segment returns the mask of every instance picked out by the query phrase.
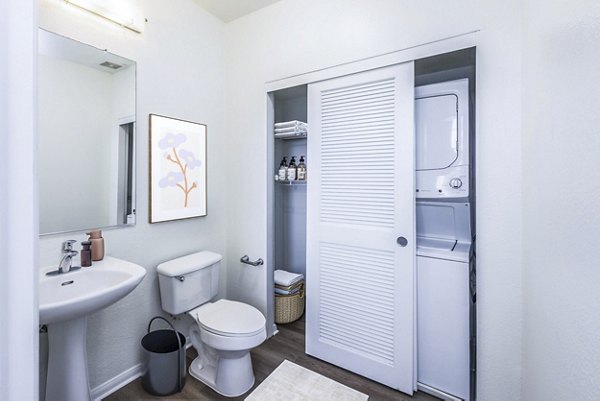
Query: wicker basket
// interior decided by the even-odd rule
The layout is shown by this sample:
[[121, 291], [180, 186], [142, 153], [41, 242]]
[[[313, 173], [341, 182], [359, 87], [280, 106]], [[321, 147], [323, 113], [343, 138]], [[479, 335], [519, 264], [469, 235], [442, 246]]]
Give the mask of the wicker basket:
[[291, 295], [285, 295], [275, 294], [275, 323], [281, 324], [290, 323], [299, 319], [303, 315], [305, 304], [305, 293], [304, 284], [302, 284], [298, 293]]

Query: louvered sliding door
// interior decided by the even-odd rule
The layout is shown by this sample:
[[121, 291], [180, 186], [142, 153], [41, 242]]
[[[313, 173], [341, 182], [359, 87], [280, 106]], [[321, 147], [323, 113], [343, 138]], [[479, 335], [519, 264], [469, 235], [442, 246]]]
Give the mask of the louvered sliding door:
[[365, 72], [309, 85], [308, 112], [309, 131], [308, 154], [309, 175], [307, 198], [307, 304], [306, 350], [309, 354], [412, 395], [414, 384], [414, 283], [415, 245], [414, 192], [413, 63], [406, 64]]

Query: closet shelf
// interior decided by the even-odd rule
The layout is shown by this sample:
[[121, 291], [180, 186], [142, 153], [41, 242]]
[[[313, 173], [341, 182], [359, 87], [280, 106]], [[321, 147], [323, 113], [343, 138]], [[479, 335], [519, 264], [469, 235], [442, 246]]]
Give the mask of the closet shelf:
[[286, 140], [303, 139], [307, 138], [307, 134], [308, 133], [305, 132], [301, 133], [285, 133], [273, 134], [276, 139]]
[[287, 186], [305, 186], [307, 182], [306, 180], [297, 180], [289, 181], [291, 180], [286, 180], [280, 181], [282, 180], [276, 180], [275, 182], [280, 185]]

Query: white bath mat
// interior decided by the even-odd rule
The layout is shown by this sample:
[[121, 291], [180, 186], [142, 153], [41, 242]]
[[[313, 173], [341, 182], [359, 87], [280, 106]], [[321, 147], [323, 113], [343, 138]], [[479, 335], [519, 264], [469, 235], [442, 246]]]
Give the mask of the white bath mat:
[[368, 400], [368, 396], [364, 394], [339, 383], [295, 364], [286, 359], [244, 400], [249, 401], [316, 401], [333, 400], [356, 401], [364, 401]]

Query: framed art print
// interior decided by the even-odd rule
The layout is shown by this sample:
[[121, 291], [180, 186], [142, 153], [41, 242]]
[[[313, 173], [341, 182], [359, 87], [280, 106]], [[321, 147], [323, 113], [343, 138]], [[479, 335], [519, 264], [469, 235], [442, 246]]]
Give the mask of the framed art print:
[[207, 212], [206, 199], [206, 141], [207, 129], [206, 125], [158, 115], [150, 114], [149, 121], [150, 135], [150, 223], [154, 223], [195, 217], [206, 216]]

